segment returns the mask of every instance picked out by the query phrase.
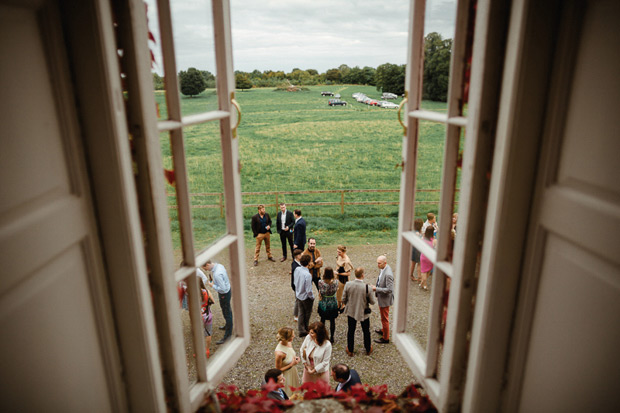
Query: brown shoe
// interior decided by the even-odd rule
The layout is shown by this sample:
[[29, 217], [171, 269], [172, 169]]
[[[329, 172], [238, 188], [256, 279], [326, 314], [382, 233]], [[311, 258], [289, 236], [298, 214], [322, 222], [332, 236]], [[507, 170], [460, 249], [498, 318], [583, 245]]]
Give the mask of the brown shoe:
[[280, 262], [283, 262], [287, 260], [287, 258], [286, 257], [282, 257], [280, 260]]
[[253, 263], [254, 266], [257, 266], [258, 265], [258, 261], [256, 259]]
[[380, 339], [375, 339], [374, 341], [375, 343], [384, 344], [389, 344], [390, 342], [390, 340], [386, 340], [383, 338], [378, 338]]
[[376, 329], [375, 332], [376, 333], [380, 335], [383, 335], [383, 331], [380, 329]]
[[367, 354], [366, 355], [370, 356], [372, 353], [374, 349], [374, 346], [371, 345], [371, 349], [365, 353]]
[[273, 257], [269, 257], [268, 260], [274, 262], [275, 262], [275, 259]]
[[345, 350], [347, 354], [349, 357], [353, 357], [354, 355], [354, 353], [349, 351], [347, 347]]

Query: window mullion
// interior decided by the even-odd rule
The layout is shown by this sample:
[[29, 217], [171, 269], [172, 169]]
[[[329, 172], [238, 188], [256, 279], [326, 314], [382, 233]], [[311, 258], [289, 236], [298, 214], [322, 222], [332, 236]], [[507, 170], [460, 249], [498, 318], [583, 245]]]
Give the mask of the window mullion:
[[[193, 239], [191, 205], [185, 155], [183, 131], [182, 126], [170, 130], [170, 136], [175, 177], [175, 189], [178, 208], [177, 212], [179, 221], [180, 237], [185, 265], [195, 266]], [[158, 11], [164, 70], [164, 79], [168, 117], [168, 121], [181, 122], [182, 117], [175, 56], [170, 6], [168, 0], [158, 0]]]

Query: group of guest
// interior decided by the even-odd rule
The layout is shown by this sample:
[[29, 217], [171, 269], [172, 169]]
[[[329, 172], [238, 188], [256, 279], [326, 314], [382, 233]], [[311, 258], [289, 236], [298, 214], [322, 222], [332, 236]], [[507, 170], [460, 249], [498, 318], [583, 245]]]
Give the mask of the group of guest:
[[[264, 378], [265, 383], [272, 381], [280, 386], [268, 393], [268, 397], [278, 400], [284, 400], [289, 399], [293, 392], [292, 388], [296, 388], [305, 383], [321, 381], [329, 384], [331, 358], [332, 354], [332, 346], [327, 336], [327, 330], [322, 322], [314, 322], [309, 326], [307, 334], [299, 350], [300, 357], [296, 355], [292, 345], [294, 330], [288, 327], [279, 328], [277, 336], [278, 344], [274, 352], [275, 358], [275, 368], [267, 371]], [[331, 369], [331, 375], [338, 384], [335, 391], [348, 391], [353, 384], [361, 383], [358, 373], [344, 364], [336, 364]], [[300, 381], [297, 365], [301, 362], [303, 366], [302, 377]]]
[[[303, 252], [306, 241], [306, 223], [302, 215], [301, 210], [297, 209], [292, 213], [286, 209], [286, 203], [280, 203], [280, 212], [278, 212], [276, 222], [276, 230], [280, 237], [282, 245], [282, 255], [281, 262], [286, 261], [287, 257], [287, 241], [293, 256], [294, 249], [301, 249]], [[268, 260], [275, 262], [271, 251], [270, 234], [272, 234], [272, 221], [263, 204], [258, 205], [258, 213], [251, 218], [251, 227], [253, 235], [256, 240], [253, 265], [257, 267], [262, 243], [265, 242], [265, 248]]]
[[[413, 282], [417, 282], [420, 288], [424, 290], [428, 290], [428, 280], [433, 271], [434, 265], [430, 259], [415, 248], [412, 248], [411, 265], [410, 276]], [[414, 228], [416, 235], [432, 248], [436, 248], [436, 238], [438, 230], [438, 226], [435, 214], [429, 212], [427, 215], [427, 220], [417, 219], [414, 222]], [[452, 217], [451, 229], [450, 233], [452, 242], [455, 238], [458, 219], [458, 213], [454, 213]]]
[[[206, 357], [210, 358], [210, 349], [213, 332], [213, 313], [210, 306], [215, 303], [206, 285], [212, 288], [217, 292], [221, 309], [225, 324], [219, 328], [224, 331], [224, 335], [222, 339], [218, 340], [216, 344], [222, 344], [228, 340], [232, 335], [233, 325], [233, 318], [231, 306], [231, 301], [232, 295], [230, 281], [225, 267], [221, 264], [209, 260], [200, 268], [196, 268], [196, 277], [200, 292], [200, 306], [201, 316], [203, 323], [203, 331], [205, 339]], [[188, 311], [188, 287], [185, 282], [180, 282], [177, 287], [178, 294], [181, 308]], [[208, 278], [203, 271], [210, 272]], [[185, 265], [182, 261], [181, 265]]]

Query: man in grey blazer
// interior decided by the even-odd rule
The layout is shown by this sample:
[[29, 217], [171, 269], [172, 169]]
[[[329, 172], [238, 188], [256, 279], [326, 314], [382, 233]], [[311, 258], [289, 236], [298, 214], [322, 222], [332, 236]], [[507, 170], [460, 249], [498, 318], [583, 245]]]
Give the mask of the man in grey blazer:
[[390, 307], [393, 303], [394, 299], [393, 291], [394, 279], [393, 273], [390, 267], [387, 263], [386, 257], [382, 255], [377, 258], [377, 265], [380, 270], [380, 273], [376, 285], [372, 287], [376, 294], [380, 311], [382, 328], [375, 331], [377, 333], [382, 335], [382, 337], [374, 340], [377, 343], [384, 344], [389, 342], [389, 311]]
[[375, 304], [374, 294], [372, 292], [373, 289], [364, 282], [364, 269], [360, 267], [355, 270], [355, 281], [346, 283], [344, 289], [342, 297], [342, 301], [345, 305], [345, 309], [344, 313], [347, 317], [348, 321], [347, 344], [346, 352], [349, 356], [353, 356], [354, 352], [354, 339], [357, 322], [360, 322], [363, 332], [364, 345], [367, 355], [371, 354], [373, 350], [371, 343], [369, 318], [370, 314], [370, 309], [369, 304]]

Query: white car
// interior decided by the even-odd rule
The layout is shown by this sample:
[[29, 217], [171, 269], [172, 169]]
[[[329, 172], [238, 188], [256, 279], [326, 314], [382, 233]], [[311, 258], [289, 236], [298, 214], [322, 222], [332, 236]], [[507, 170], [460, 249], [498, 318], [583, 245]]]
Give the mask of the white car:
[[397, 99], [397, 95], [392, 93], [384, 92], [382, 96], [382, 99]]
[[381, 108], [393, 108], [391, 109], [397, 108], [400, 106], [394, 103], [385, 101], [382, 101], [378, 103]]

